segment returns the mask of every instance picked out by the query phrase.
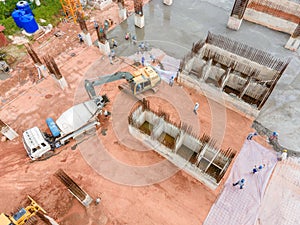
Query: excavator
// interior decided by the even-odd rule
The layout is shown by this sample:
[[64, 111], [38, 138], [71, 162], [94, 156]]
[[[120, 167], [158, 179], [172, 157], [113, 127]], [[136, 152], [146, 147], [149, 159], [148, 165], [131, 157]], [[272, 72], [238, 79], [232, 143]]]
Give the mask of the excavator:
[[46, 211], [39, 205], [29, 196], [28, 197], [31, 202], [32, 203], [28, 206], [24, 208], [21, 208], [18, 212], [11, 216], [7, 215], [3, 213], [0, 214], [0, 225], [25, 225], [34, 224], [36, 223], [36, 219], [34, 219], [34, 217], [37, 213], [41, 212], [46, 215]]
[[155, 93], [158, 87], [157, 86], [161, 81], [160, 77], [153, 67], [149, 66], [136, 69], [133, 73], [125, 72], [117, 72], [113, 74], [101, 76], [91, 80], [85, 80], [85, 88], [91, 100], [81, 103], [70, 108], [63, 113], [55, 122], [52, 118], [48, 118], [46, 121], [52, 135], [43, 132], [37, 127], [30, 128], [23, 133], [23, 143], [29, 157], [33, 160], [41, 160], [53, 156], [56, 149], [68, 143], [72, 139], [80, 139], [86, 134], [93, 133], [100, 124], [98, 117], [104, 107], [109, 100], [106, 95], [97, 95], [94, 87], [119, 80], [125, 79], [127, 83], [119, 85], [119, 89], [121, 89], [128, 93], [130, 93], [137, 97], [142, 97], [140, 93], [152, 89]]
[[117, 72], [113, 74], [101, 76], [96, 78], [92, 80], [85, 80], [85, 88], [90, 98], [93, 99], [98, 106], [103, 107], [104, 102], [101, 96], [97, 96], [94, 87], [119, 80], [124, 79], [126, 80], [128, 84], [123, 84], [119, 85], [119, 89], [137, 96], [143, 92], [151, 89], [155, 92], [158, 90], [156, 85], [160, 84], [161, 80], [160, 76], [158, 74], [154, 69], [154, 68], [150, 66], [145, 66], [147, 67], [140, 68], [136, 70], [132, 73], [126, 72]]

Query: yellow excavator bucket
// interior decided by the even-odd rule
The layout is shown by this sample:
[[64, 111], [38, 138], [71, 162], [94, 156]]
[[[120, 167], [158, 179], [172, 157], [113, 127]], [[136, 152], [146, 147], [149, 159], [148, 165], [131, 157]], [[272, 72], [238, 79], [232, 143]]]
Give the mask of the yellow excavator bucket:
[[39, 205], [29, 196], [27, 196], [31, 202], [31, 205], [26, 207], [26, 209], [30, 207], [32, 210], [32, 206], [35, 210], [34, 209], [35, 213], [39, 211], [43, 212], [44, 214], [48, 213]]

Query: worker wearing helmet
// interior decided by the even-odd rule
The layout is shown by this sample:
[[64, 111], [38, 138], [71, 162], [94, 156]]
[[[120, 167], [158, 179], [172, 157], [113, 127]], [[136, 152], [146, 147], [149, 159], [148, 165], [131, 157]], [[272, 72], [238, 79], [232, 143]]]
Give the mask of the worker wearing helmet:
[[118, 46], [117, 40], [116, 42], [113, 38], [111, 41], [112, 41], [112, 46], [113, 48]]
[[287, 151], [288, 150], [284, 149], [281, 155], [281, 160], [286, 160], [287, 158]]
[[275, 141], [279, 140], [278, 139], [279, 134], [278, 133], [274, 131], [270, 137], [269, 138], [268, 142]]
[[233, 183], [233, 186], [239, 185], [241, 190], [242, 188], [243, 190], [243, 187], [245, 183], [245, 179], [243, 177], [242, 179], [238, 181], [235, 183]]

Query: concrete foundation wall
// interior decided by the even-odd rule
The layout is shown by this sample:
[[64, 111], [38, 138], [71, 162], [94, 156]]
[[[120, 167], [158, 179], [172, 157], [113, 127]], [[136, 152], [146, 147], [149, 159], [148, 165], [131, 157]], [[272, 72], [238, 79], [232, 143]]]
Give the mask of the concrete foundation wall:
[[191, 136], [187, 135], [185, 135], [183, 141], [183, 145], [184, 145], [192, 150], [196, 152], [198, 152], [201, 146], [201, 144], [198, 140]]
[[200, 79], [196, 79], [196, 77], [189, 75], [184, 74], [186, 73], [181, 73], [178, 79], [179, 83], [183, 85], [185, 85], [194, 89], [201, 93], [205, 94], [208, 97], [221, 104], [225, 104], [226, 106], [227, 107], [234, 111], [238, 110], [243, 112], [256, 118], [259, 112], [255, 107], [253, 107], [247, 103], [242, 101], [236, 97], [231, 96], [224, 92], [219, 91], [215, 88], [210, 85], [207, 84], [200, 81]]
[[275, 8], [277, 7], [281, 7], [280, 8], [283, 13], [291, 14], [292, 15], [299, 16], [300, 7], [299, 0], [298, 2], [294, 2], [289, 0], [269, 0], [265, 1], [257, 0], [250, 0], [248, 4], [248, 7], [251, 8], [251, 3], [255, 3], [261, 5], [268, 6], [269, 4], [273, 4]]
[[165, 123], [164, 126], [164, 132], [167, 133], [174, 138], [176, 138], [180, 132], [178, 128], [168, 123]]
[[172, 151], [156, 140], [152, 139], [149, 138], [149, 136], [142, 133], [139, 130], [132, 126], [129, 126], [129, 132], [136, 138], [142, 141], [146, 141], [144, 143], [151, 147], [156, 146], [155, 151], [180, 168], [184, 169], [184, 171], [188, 173], [192, 176], [196, 178], [198, 180], [202, 182], [210, 188], [212, 189], [216, 189], [218, 185], [215, 179], [206, 174], [197, 167], [184, 159]]
[[256, 23], [270, 28], [276, 30], [291, 34], [292, 34], [297, 26], [297, 24], [271, 15], [264, 13], [251, 9], [247, 8], [244, 15], [244, 19], [254, 23]]
[[192, 70], [194, 71], [201, 72], [202, 70], [202, 68], [205, 64], [207, 62], [198, 57], [195, 57], [192, 63]]
[[[223, 60], [231, 59], [233, 62], [236, 61], [242, 64], [251, 66], [251, 67], [255, 68], [261, 72], [257, 78], [261, 80], [269, 80], [273, 78], [275, 75], [276, 73], [277, 72], [265, 66], [259, 64], [250, 60], [239, 56], [227, 51], [215, 46], [208, 44], [206, 44], [203, 48], [203, 52], [205, 48], [206, 49], [212, 52], [214, 52], [222, 56], [223, 56], [224, 59]], [[238, 70], [239, 70], [238, 66], [237, 69]], [[239, 71], [237, 72], [241, 72], [243, 71]], [[220, 60], [222, 60], [221, 57]]]
[[152, 124], [153, 125], [157, 124], [158, 123], [159, 123], [160, 118], [154, 114], [152, 113], [147, 112], [149, 111], [145, 111], [145, 120]]
[[213, 65], [210, 69], [210, 72], [208, 73], [208, 77], [212, 79], [217, 80], [225, 73], [225, 70], [221, 68], [214, 66]]

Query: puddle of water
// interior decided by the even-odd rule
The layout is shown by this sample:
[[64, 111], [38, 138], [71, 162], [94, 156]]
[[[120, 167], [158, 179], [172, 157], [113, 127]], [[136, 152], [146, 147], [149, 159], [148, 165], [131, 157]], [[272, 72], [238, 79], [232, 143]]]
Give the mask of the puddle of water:
[[164, 132], [163, 132], [160, 137], [159, 140], [161, 140], [160, 142], [167, 147], [171, 149], [174, 149], [175, 147], [175, 138]]
[[151, 124], [147, 121], [145, 121], [139, 128], [142, 132], [150, 136], [153, 129], [153, 125]]

